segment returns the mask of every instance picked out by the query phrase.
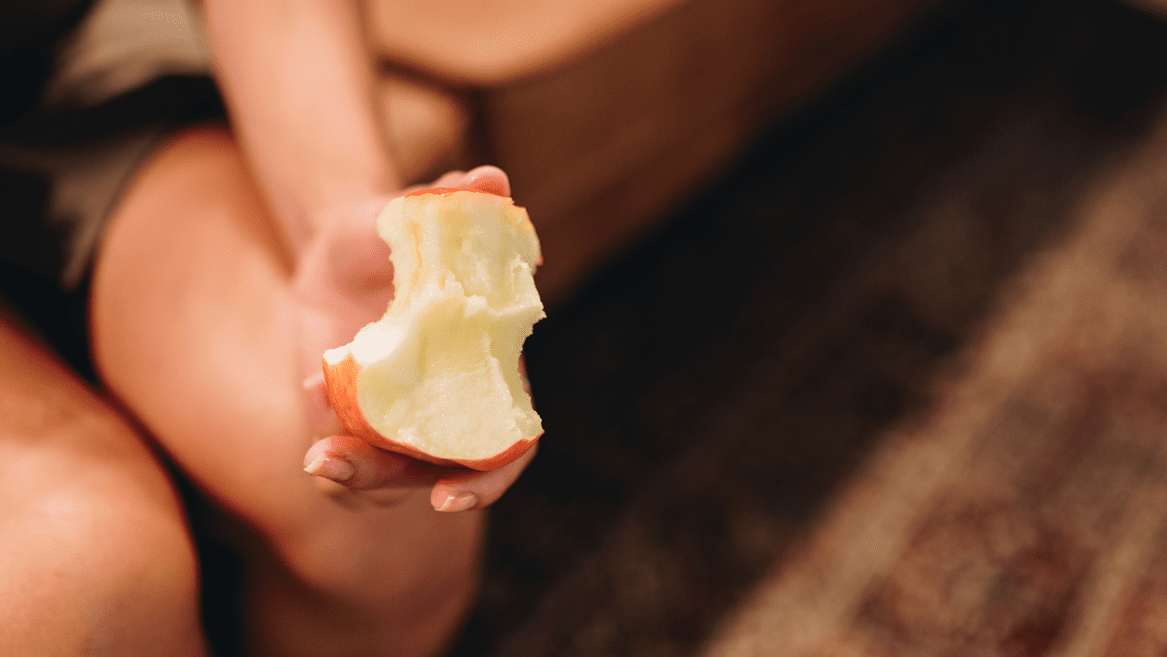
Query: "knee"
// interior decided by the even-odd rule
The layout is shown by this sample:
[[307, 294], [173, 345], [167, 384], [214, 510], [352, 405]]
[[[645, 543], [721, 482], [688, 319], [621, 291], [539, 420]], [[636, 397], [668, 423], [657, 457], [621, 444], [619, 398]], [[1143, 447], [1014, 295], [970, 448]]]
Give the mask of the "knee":
[[42, 350], [0, 322], [0, 476], [0, 609], [0, 655], [78, 654], [203, 654], [198, 618], [197, 567], [182, 508], [166, 475], [128, 423]]
[[7, 655], [36, 654], [160, 654], [193, 655], [204, 653], [198, 613], [198, 578], [196, 558], [183, 517], [176, 506], [153, 498], [115, 467], [105, 472], [71, 468], [73, 480], [40, 491], [7, 508], [0, 530], [0, 614], [10, 620], [0, 638], [0, 652]]

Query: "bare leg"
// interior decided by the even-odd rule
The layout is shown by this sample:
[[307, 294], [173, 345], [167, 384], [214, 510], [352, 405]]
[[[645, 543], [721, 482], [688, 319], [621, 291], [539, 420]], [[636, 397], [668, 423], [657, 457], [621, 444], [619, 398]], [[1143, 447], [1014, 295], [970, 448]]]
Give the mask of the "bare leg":
[[381, 505], [324, 488], [302, 471], [302, 458], [313, 439], [303, 400], [289, 259], [282, 251], [233, 139], [224, 129], [202, 128], [175, 139], [142, 168], [117, 209], [100, 252], [94, 282], [94, 348], [98, 368], [110, 387], [140, 418], [192, 479], [227, 511], [255, 533], [243, 546], [248, 560], [248, 622], [252, 651], [275, 655], [338, 654], [425, 655], [437, 651], [458, 624], [473, 592], [483, 520], [481, 513], [439, 514], [431, 509], [425, 489]]
[[196, 562], [182, 510], [162, 468], [131, 428], [113, 411], [42, 348], [30, 340], [0, 314], [0, 508], [0, 654], [12, 656], [73, 655], [203, 655], [206, 650], [199, 623]]

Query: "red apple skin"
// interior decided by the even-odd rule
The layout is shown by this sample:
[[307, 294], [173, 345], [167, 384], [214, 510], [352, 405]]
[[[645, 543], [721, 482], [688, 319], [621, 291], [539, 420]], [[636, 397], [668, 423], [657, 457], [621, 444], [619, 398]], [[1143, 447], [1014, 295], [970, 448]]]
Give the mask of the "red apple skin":
[[[413, 191], [404, 196], [409, 197], [430, 194], [440, 196], [447, 196], [456, 192], [469, 191], [478, 191], [464, 188], [442, 187], [432, 187]], [[490, 192], [479, 192], [482, 193], [492, 193]]]
[[[377, 447], [441, 466], [461, 466], [480, 471], [495, 470], [519, 458], [536, 443], [540, 436], [527, 440], [520, 440], [504, 451], [488, 459], [446, 459], [435, 457], [382, 435], [369, 425], [360, 409], [357, 399], [357, 379], [360, 369], [350, 354], [333, 367], [323, 360], [323, 368], [327, 398], [342, 425], [344, 434], [362, 439]], [[465, 439], [473, 441], [473, 436]]]
[[[345, 434], [362, 439], [374, 446], [437, 465], [450, 467], [461, 466], [481, 471], [490, 471], [501, 467], [519, 458], [538, 441], [542, 434], [527, 440], [520, 440], [504, 451], [486, 459], [449, 459], [436, 457], [382, 435], [369, 425], [358, 405], [356, 383], [360, 369], [350, 354], [334, 366], [322, 359], [326, 396], [332, 408], [337, 415]], [[411, 192], [407, 196], [429, 195], [446, 196], [456, 192], [473, 191], [462, 188], [439, 187], [422, 189]], [[537, 266], [543, 262], [540, 255]], [[473, 441], [473, 436], [465, 439]]]

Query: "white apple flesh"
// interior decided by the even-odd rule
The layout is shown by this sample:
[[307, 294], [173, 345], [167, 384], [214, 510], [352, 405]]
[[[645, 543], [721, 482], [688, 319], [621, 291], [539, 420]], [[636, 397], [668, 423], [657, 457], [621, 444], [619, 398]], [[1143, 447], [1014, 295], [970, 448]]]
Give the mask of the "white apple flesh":
[[425, 190], [392, 200], [377, 217], [377, 232], [390, 245], [395, 296], [382, 319], [364, 327], [348, 345], [326, 351], [323, 360], [327, 395], [347, 434], [364, 439], [377, 446], [441, 465], [460, 465], [479, 470], [493, 470], [521, 456], [542, 434], [541, 420], [534, 410], [520, 370], [520, 353], [534, 323], [546, 315], [532, 277], [540, 258], [539, 242], [526, 212], [509, 198], [469, 190]]

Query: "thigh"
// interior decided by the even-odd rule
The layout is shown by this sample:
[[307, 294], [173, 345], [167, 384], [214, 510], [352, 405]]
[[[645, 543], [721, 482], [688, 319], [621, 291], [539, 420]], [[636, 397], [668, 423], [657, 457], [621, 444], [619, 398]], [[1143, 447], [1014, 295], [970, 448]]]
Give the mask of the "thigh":
[[[276, 236], [267, 230], [266, 213], [227, 131], [217, 128], [189, 130], [161, 148], [138, 171], [113, 212], [98, 250], [92, 288], [93, 357], [102, 382], [137, 416], [175, 460], [211, 496], [251, 518], [258, 510], [282, 507], [281, 495], [297, 488], [299, 466], [294, 447], [307, 447], [296, 396], [296, 374], [288, 357], [293, 347], [292, 320], [286, 292], [290, 266], [282, 257]], [[307, 487], [292, 495], [307, 495]], [[239, 494], [251, 491], [259, 498]]]
[[193, 548], [178, 499], [162, 467], [132, 428], [106, 403], [0, 312], [0, 507], [0, 618], [0, 654], [16, 656], [98, 654], [139, 655], [197, 655], [206, 654], [198, 617], [197, 572]]
[[[179, 135], [146, 163], [122, 198], [100, 246], [93, 284], [94, 358], [101, 377], [199, 487], [249, 529], [240, 535], [253, 577], [249, 600], [264, 600], [265, 590], [281, 590], [280, 595], [252, 605], [250, 622], [271, 639], [307, 645], [333, 629], [341, 633], [327, 645], [339, 651], [346, 641], [365, 641], [369, 632], [398, 642], [428, 614], [443, 617], [446, 627], [465, 600], [479, 545], [481, 513], [440, 514], [433, 511], [424, 492], [393, 508], [351, 507], [324, 493], [303, 470], [303, 457], [313, 438], [305, 407], [297, 342], [298, 321], [291, 293], [292, 266], [280, 244], [242, 156], [228, 131], [220, 128], [198, 128]], [[288, 622], [303, 611], [303, 621]]]

